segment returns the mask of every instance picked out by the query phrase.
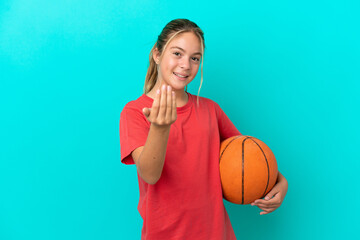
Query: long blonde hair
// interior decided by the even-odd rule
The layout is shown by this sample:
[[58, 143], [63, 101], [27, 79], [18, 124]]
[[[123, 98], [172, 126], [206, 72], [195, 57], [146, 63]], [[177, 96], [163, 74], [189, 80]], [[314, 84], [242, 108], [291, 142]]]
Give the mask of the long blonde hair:
[[[203, 80], [203, 61], [205, 45], [204, 42], [204, 34], [202, 30], [193, 22], [187, 19], [176, 19], [169, 22], [163, 29], [161, 33], [158, 37], [157, 41], [152, 48], [150, 52], [149, 59], [149, 65], [146, 76], [145, 80], [144, 89], [145, 94], [152, 90], [156, 83], [158, 75], [157, 66], [153, 58], [153, 52], [156, 47], [161, 55], [160, 59], [169, 42], [177, 35], [181, 33], [187, 32], [191, 32], [195, 33], [198, 37], [201, 43], [201, 49], [202, 53], [201, 60], [201, 79], [200, 86], [198, 90], [198, 101], [199, 99], [199, 95]], [[187, 85], [186, 90], [187, 92]]]

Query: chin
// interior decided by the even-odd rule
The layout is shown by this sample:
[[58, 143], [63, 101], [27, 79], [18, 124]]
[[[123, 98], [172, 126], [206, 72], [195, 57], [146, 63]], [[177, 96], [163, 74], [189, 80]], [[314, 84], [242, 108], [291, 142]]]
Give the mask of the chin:
[[189, 82], [188, 81], [184, 82], [182, 82], [174, 81], [172, 78], [169, 82], [168, 80], [166, 84], [170, 85], [173, 88], [171, 89], [178, 90], [183, 90]]
[[170, 84], [172, 88], [172, 89], [177, 90], [185, 90], [185, 88], [188, 83], [184, 84], [186, 83], [182, 84], [173, 83], [171, 84]]

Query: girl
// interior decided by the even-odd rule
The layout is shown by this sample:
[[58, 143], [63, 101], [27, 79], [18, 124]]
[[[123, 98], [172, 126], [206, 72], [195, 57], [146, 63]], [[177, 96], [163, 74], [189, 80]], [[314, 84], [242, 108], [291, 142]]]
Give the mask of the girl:
[[[146, 77], [144, 89], [144, 94], [137, 99], [126, 104], [120, 115], [120, 129], [121, 161], [125, 164], [136, 164], [138, 176], [140, 195], [138, 210], [143, 220], [142, 239], [169, 240], [173, 239], [190, 240], [225, 240], [236, 239], [233, 229], [223, 202], [219, 168], [219, 160], [220, 142], [240, 133], [222, 110], [217, 103], [207, 98], [195, 96], [187, 92], [187, 85], [196, 77], [201, 60], [201, 81], [199, 91], [203, 80], [202, 66], [204, 51], [204, 35], [201, 29], [194, 23], [186, 19], [177, 19], [168, 23], [162, 31], [150, 53], [150, 63]], [[280, 206], [287, 191], [287, 180], [279, 173], [277, 184], [265, 198], [256, 200], [252, 205], [256, 205], [263, 210], [262, 214], [270, 213]]]

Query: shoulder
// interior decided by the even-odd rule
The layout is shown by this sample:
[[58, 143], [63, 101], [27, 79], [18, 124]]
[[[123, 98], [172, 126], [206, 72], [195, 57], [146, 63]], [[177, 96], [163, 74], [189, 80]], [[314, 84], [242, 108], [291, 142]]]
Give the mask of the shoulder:
[[194, 105], [197, 105], [198, 98], [199, 100], [199, 105], [200, 107], [215, 108], [215, 109], [219, 108], [219, 105], [213, 100], [207, 97], [200, 96], [198, 97], [197, 95], [189, 94], [191, 95], [193, 99]]
[[125, 105], [123, 108], [122, 113], [125, 112], [139, 112], [141, 113], [143, 108], [145, 107], [151, 106], [151, 104], [145, 95], [141, 95], [141, 96], [134, 100], [132, 100], [125, 104]]
[[147, 107], [151, 107], [151, 102], [149, 105], [149, 99], [148, 99], [143, 95], [141, 95], [141, 96], [134, 100], [132, 100], [125, 104], [120, 114], [120, 122], [133, 122], [135, 119], [137, 123], [139, 121], [146, 123], [147, 121], [146, 117], [143, 114], [142, 108]]

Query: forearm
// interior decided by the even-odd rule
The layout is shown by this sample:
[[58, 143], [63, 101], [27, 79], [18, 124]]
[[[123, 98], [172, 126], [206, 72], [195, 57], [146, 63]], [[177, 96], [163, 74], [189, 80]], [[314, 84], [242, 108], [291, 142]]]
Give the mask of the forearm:
[[277, 183], [281, 183], [288, 184], [287, 181], [287, 179], [279, 172], [278, 171]]
[[141, 177], [147, 182], [151, 184], [155, 184], [160, 177], [162, 172], [165, 160], [166, 151], [170, 130], [170, 126], [166, 127], [158, 127], [151, 124], [146, 142], [142, 151], [139, 157], [138, 164], [138, 171]]

